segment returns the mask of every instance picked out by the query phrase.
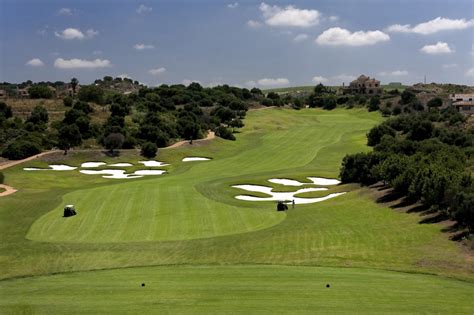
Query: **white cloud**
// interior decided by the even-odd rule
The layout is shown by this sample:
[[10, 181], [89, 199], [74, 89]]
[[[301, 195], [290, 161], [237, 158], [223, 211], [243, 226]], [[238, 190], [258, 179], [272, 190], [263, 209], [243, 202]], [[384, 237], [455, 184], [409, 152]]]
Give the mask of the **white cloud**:
[[264, 78], [259, 80], [258, 79], [257, 83], [262, 86], [276, 86], [287, 85], [290, 83], [288, 79], [286, 78]]
[[254, 87], [256, 86], [256, 82], [252, 80], [245, 82], [245, 85], [250, 87]]
[[378, 30], [374, 31], [359, 31], [351, 33], [350, 31], [338, 27], [334, 27], [329, 29], [325, 31], [317, 37], [316, 42], [320, 45], [326, 45], [337, 46], [341, 45], [352, 46], [356, 46], [373, 45], [379, 42], [384, 42], [390, 40], [390, 36]]
[[458, 67], [458, 64], [454, 63], [450, 63], [452, 64], [445, 64], [441, 66], [445, 69], [450, 69]]
[[248, 20], [247, 22], [247, 26], [251, 27], [252, 28], [257, 28], [263, 25], [259, 22], [254, 20]]
[[321, 14], [316, 10], [299, 9], [291, 5], [283, 8], [275, 5], [273, 6], [267, 5], [266, 3], [262, 2], [259, 8], [262, 14], [266, 24], [270, 26], [279, 26], [302, 27], [307, 27], [317, 25], [321, 16]]
[[306, 34], [298, 34], [294, 39], [294, 41], [299, 42], [307, 40], [310, 37]]
[[408, 75], [408, 71], [406, 70], [393, 70], [395, 71], [387, 72], [380, 72], [379, 75], [382, 76], [404, 76]]
[[339, 19], [339, 17], [337, 16], [330, 16], [329, 19], [329, 21], [334, 22], [338, 21]]
[[153, 49], [155, 48], [154, 45], [148, 44], [138, 43], [140, 44], [135, 44], [133, 47], [134, 49], [139, 50], [144, 50]]
[[420, 51], [427, 54], [435, 54], [433, 55], [440, 54], [449, 54], [454, 52], [454, 50], [450, 48], [448, 44], [444, 42], [437, 42], [436, 44], [430, 45], [426, 45], [421, 48]]
[[470, 77], [474, 77], [474, 68], [471, 68], [466, 71], [465, 76]]
[[81, 30], [74, 28], [67, 28], [60, 32], [55, 32], [55, 35], [60, 38], [66, 40], [80, 39], [79, 40], [85, 39], [89, 39], [99, 34], [99, 32], [92, 29], [88, 29], [84, 34]]
[[131, 79], [131, 77], [127, 74], [121, 74], [116, 77], [123, 79], [128, 78], [126, 79]]
[[159, 68], [151, 69], [148, 71], [151, 75], [158, 75], [163, 73], [166, 72], [166, 68], [162, 67]]
[[340, 75], [336, 75], [331, 78], [332, 81], [337, 81], [337, 82], [341, 81], [344, 82], [348, 82], [352, 81], [356, 79], [356, 77], [355, 75], [345, 74], [338, 74]]
[[148, 7], [142, 4], [136, 9], [136, 11], [138, 14], [147, 13], [152, 11], [152, 7]]
[[34, 67], [37, 67], [44, 66], [44, 63], [38, 58], [34, 58], [30, 60], [26, 63], [26, 65]]
[[55, 68], [66, 69], [90, 69], [110, 67], [111, 65], [110, 61], [106, 59], [102, 59], [88, 60], [73, 58], [74, 59], [69, 59], [57, 58], [54, 63]]
[[70, 8], [62, 8], [58, 10], [58, 15], [66, 16], [70, 16], [73, 15], [73, 10]]
[[183, 85], [187, 86], [194, 82], [197, 83], [201, 84], [202, 83], [198, 80], [196, 80], [184, 79], [182, 82]]
[[228, 4], [227, 7], [231, 9], [234, 9], [238, 7], [239, 5], [239, 3], [237, 2], [233, 2], [235, 3]]
[[315, 76], [312, 78], [312, 82], [316, 84], [322, 83], [326, 83], [328, 80], [328, 79], [322, 76]]
[[438, 17], [430, 21], [418, 24], [413, 27], [409, 24], [402, 25], [398, 24], [392, 25], [387, 28], [387, 32], [392, 32], [413, 33], [425, 35], [436, 33], [441, 31], [452, 30], [460, 30], [468, 28], [474, 25], [474, 19], [469, 20], [463, 19], [453, 19]]

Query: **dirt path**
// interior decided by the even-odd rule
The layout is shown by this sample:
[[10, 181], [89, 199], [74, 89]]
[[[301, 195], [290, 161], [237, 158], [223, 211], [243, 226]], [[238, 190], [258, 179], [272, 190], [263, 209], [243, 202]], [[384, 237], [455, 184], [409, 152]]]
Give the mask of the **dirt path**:
[[10, 186], [4, 185], [5, 184], [0, 184], [0, 188], [6, 189], [4, 190], [6, 191], [0, 192], [0, 197], [6, 196], [14, 193], [18, 191], [17, 190]]
[[42, 152], [42, 153], [20, 160], [8, 161], [4, 163], [0, 164], [0, 170], [2, 170], [13, 166], [19, 164], [36, 159], [37, 158], [47, 155], [57, 152], [63, 152], [59, 150], [52, 150], [50, 151]]
[[[202, 139], [193, 140], [193, 143], [197, 143], [210, 140], [215, 138], [215, 133], [212, 131], [208, 131], [206, 138]], [[172, 148], [176, 148], [186, 144], [189, 143], [189, 140], [184, 140], [175, 143], [171, 145], [166, 147], [165, 149]]]

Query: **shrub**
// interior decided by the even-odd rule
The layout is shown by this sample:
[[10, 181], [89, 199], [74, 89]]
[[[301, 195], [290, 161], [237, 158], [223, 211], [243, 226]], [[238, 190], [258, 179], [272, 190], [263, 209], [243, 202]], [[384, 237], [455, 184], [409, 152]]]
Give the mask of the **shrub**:
[[155, 157], [158, 149], [155, 143], [150, 142], [146, 142], [142, 145], [141, 150], [141, 155], [147, 158], [151, 158]]
[[231, 130], [223, 126], [220, 126], [215, 129], [215, 135], [224, 139], [231, 140], [235, 140], [235, 136], [233, 134]]
[[28, 91], [30, 98], [35, 99], [42, 98], [49, 99], [53, 97], [53, 92], [48, 86], [44, 85], [36, 85], [29, 88]]
[[64, 97], [63, 102], [64, 106], [69, 107], [71, 107], [73, 104], [73, 98], [69, 96], [65, 96], [67, 97]]
[[104, 93], [103, 89], [97, 86], [91, 85], [89, 86], [82, 86], [78, 93], [78, 96], [79, 100], [86, 102], [94, 102], [98, 104], [104, 104]]
[[13, 160], [17, 160], [21, 159], [40, 153], [41, 149], [39, 145], [31, 141], [27, 140], [15, 140], [15, 142], [10, 143], [5, 149], [2, 153], [3, 157]]
[[4, 175], [1, 171], [0, 173], [0, 184], [3, 184], [4, 182]]

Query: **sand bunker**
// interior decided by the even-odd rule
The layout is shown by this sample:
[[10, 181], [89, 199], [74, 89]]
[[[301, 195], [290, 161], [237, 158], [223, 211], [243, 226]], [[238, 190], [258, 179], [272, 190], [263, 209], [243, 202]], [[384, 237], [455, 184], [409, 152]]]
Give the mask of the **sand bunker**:
[[130, 167], [134, 165], [130, 163], [116, 163], [114, 164], [110, 164], [107, 166], [116, 167]]
[[167, 172], [163, 170], [138, 170], [133, 173], [133, 174], [138, 175], [161, 175]]
[[[293, 200], [297, 204], [306, 204], [320, 202], [326, 200], [345, 194], [345, 192], [332, 193], [327, 195], [327, 196], [315, 198], [307, 198], [295, 197], [295, 195], [308, 192], [321, 191], [325, 191], [329, 188], [306, 188], [300, 189], [294, 192], [273, 192], [273, 187], [254, 185], [236, 185], [232, 187], [252, 192], [257, 192], [269, 195], [268, 197], [259, 197], [247, 195], [239, 195], [235, 197], [236, 199], [250, 201], [286, 201], [286, 203], [292, 203]], [[290, 179], [279, 178], [269, 179], [269, 182], [286, 186], [320, 185], [336, 185], [340, 183], [340, 181], [336, 179], [331, 179], [316, 177], [307, 177], [312, 183], [305, 183]]]
[[310, 180], [315, 184], [318, 185], [326, 186], [327, 185], [337, 185], [341, 183], [340, 181], [336, 179], [332, 179], [317, 177], [306, 177]]
[[275, 179], [270, 179], [268, 180], [269, 182], [283, 185], [288, 186], [297, 186], [310, 185], [314, 185], [327, 186], [340, 184], [340, 181], [336, 179], [332, 179], [317, 177], [306, 177], [312, 182], [310, 183], [306, 183], [291, 179], [283, 179], [279, 178]]
[[106, 165], [106, 163], [102, 162], [86, 162], [81, 164], [81, 168], [94, 168], [104, 165]]
[[65, 171], [74, 170], [78, 168], [66, 165], [49, 165], [49, 168], [23, 168], [23, 170], [30, 171], [44, 171], [48, 170], [61, 171]]
[[125, 173], [127, 171], [123, 170], [106, 169], [104, 170], [81, 170], [80, 173], [88, 175], [104, 175], [103, 178], [112, 179], [129, 179], [140, 178], [144, 176], [157, 175], [161, 175], [167, 172], [163, 170], [139, 170], [133, 173], [129, 174]]
[[130, 179], [144, 177], [142, 176], [134, 176], [129, 174], [125, 174], [125, 170], [117, 170], [107, 169], [105, 170], [81, 170], [80, 173], [90, 175], [104, 175], [103, 178], [116, 179]]
[[287, 203], [291, 203], [294, 199], [295, 204], [306, 204], [319, 202], [333, 198], [346, 193], [345, 192], [335, 193], [330, 194], [326, 196], [317, 198], [305, 198], [295, 197], [296, 194], [318, 191], [325, 191], [329, 189], [325, 188], [306, 188], [300, 189], [294, 192], [273, 192], [271, 187], [255, 185], [236, 185], [232, 187], [252, 192], [257, 192], [264, 193], [269, 195], [269, 197], [258, 197], [246, 195], [239, 195], [235, 197], [236, 199], [250, 201], [287, 201]]
[[211, 160], [210, 158], [202, 157], [186, 157], [182, 159], [183, 162], [198, 161], [206, 161]]
[[151, 167], [156, 167], [167, 166], [170, 164], [166, 164], [163, 162], [151, 160], [149, 161], [141, 161], [137, 162], [140, 163], [144, 165], [144, 166]]

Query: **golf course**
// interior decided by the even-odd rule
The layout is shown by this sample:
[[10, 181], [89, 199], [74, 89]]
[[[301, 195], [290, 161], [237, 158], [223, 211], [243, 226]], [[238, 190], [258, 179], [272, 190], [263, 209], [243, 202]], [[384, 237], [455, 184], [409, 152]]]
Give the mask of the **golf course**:
[[[268, 108], [249, 111], [235, 141], [218, 138], [177, 147], [159, 149], [155, 160], [168, 165], [157, 167], [145, 166], [138, 150], [122, 150], [119, 156], [110, 157], [99, 150], [71, 150], [67, 155], [57, 152], [4, 169], [5, 183], [18, 191], [0, 198], [0, 314], [103, 313], [216, 313], [239, 312], [284, 313], [433, 313], [472, 314], [474, 310], [474, 259], [469, 251], [450, 239], [440, 224], [420, 224], [420, 215], [391, 208], [375, 201], [372, 189], [355, 184], [333, 185], [316, 185], [308, 177], [338, 179], [342, 159], [347, 154], [369, 151], [366, 135], [371, 128], [384, 120], [379, 112], [367, 112], [366, 108], [325, 110]], [[276, 201], [252, 201], [236, 199], [238, 195], [268, 197], [265, 193], [246, 191], [232, 186], [257, 185], [271, 187], [273, 192], [293, 192], [303, 188], [324, 188], [295, 195], [302, 198], [319, 198], [334, 194], [333, 198], [313, 203], [288, 205], [289, 211], [276, 211]], [[119, 179], [85, 172], [82, 163], [104, 162], [91, 170], [125, 170], [128, 174], [145, 170], [164, 170], [161, 175]], [[291, 179], [303, 183], [300, 187], [285, 185], [269, 179]], [[69, 204], [74, 205], [78, 215], [65, 218], [62, 210]], [[50, 165], [69, 165], [72, 169], [59, 171], [50, 169]], [[184, 162], [185, 157], [204, 157], [209, 159]], [[111, 166], [115, 163], [130, 163], [127, 167]], [[47, 169], [29, 171], [24, 168]]]

